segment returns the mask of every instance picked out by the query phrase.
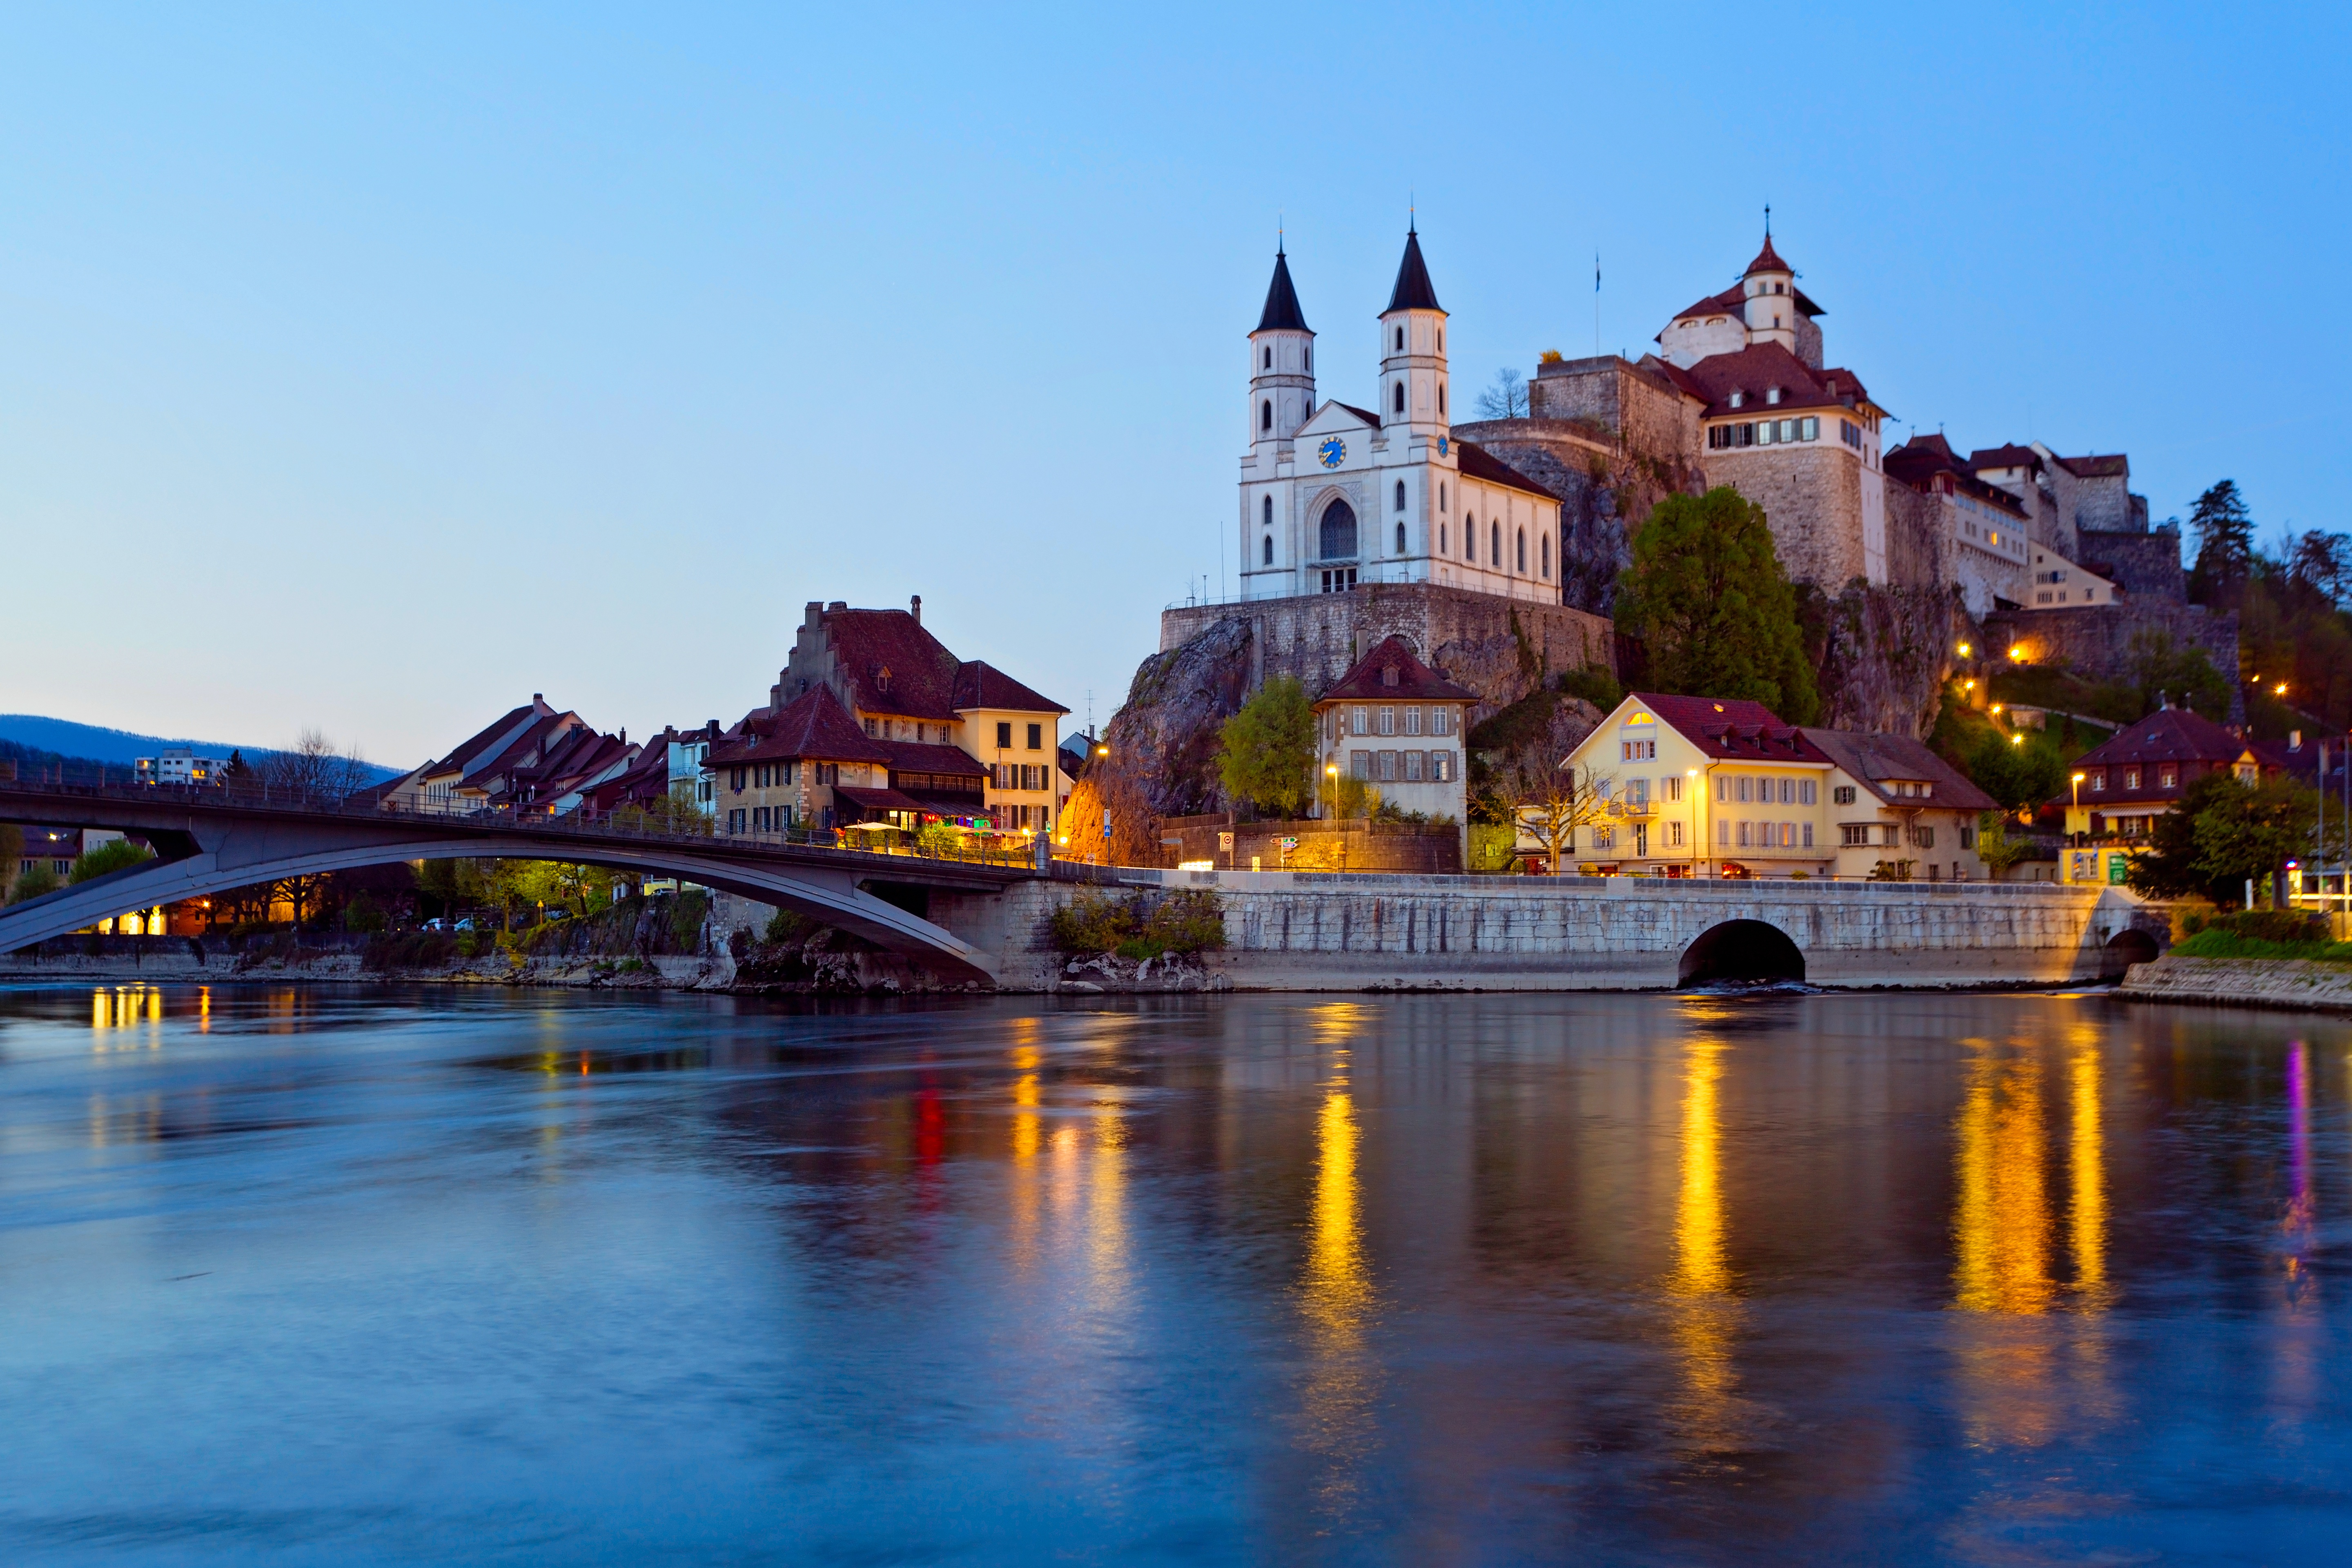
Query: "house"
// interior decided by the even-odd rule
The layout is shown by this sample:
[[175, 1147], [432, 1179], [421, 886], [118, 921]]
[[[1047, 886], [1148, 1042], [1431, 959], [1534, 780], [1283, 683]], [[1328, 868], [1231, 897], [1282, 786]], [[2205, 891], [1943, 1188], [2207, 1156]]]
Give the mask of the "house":
[[626, 772], [638, 753], [623, 734], [606, 737], [585, 724], [575, 711], [556, 711], [536, 692], [530, 703], [509, 710], [443, 757], [367, 792], [383, 810], [464, 814], [485, 810], [567, 813], [578, 808], [588, 790]]
[[143, 784], [215, 785], [221, 783], [228, 759], [197, 755], [188, 747], [165, 748], [158, 756], [134, 759], [135, 781]]
[[1332, 816], [1337, 806], [1327, 781], [1343, 776], [1369, 785], [1381, 801], [1401, 810], [1466, 823], [1463, 739], [1466, 715], [1480, 696], [1423, 662], [1402, 637], [1391, 637], [1376, 645], [1330, 686], [1313, 705], [1318, 727], [1318, 816]]
[[921, 805], [892, 789], [888, 747], [866, 734], [827, 687], [820, 685], [779, 709], [755, 710], [709, 746], [707, 765], [719, 832], [735, 837], [815, 828], [833, 829], [860, 824], [905, 828], [919, 826]]
[[2271, 776], [2315, 774], [2317, 747], [2304, 745], [2299, 731], [2288, 743], [2248, 742], [2233, 730], [2189, 710], [2167, 705], [2076, 759], [2068, 792], [2050, 803], [2064, 809], [2067, 834], [2090, 840], [2136, 842], [2147, 838], [2155, 817], [2173, 810], [2189, 785], [2209, 773], [2226, 772], [2249, 785]]
[[[1995, 804], [1917, 741], [1788, 725], [1761, 704], [1742, 700], [1632, 693], [1570, 754], [1569, 763], [1591, 779], [1599, 801], [1595, 819], [1576, 827], [1577, 868], [1587, 874], [1805, 878], [1906, 875], [1935, 879], [1974, 879], [1985, 874], [1974, 852], [1976, 815]], [[1534, 835], [1522, 826], [1521, 853], [1538, 848]]]
[[[1068, 710], [983, 661], [960, 659], [922, 626], [919, 595], [905, 610], [852, 609], [844, 603], [809, 603], [786, 666], [771, 689], [770, 711], [780, 710], [820, 687], [829, 689], [856, 727], [871, 741], [957, 749], [982, 769], [982, 803], [987, 821], [997, 829], [1049, 832], [1055, 819], [1060, 796], [1055, 759], [1060, 744], [1058, 724]], [[943, 754], [907, 754], [904, 773], [966, 780]], [[961, 784], [935, 787], [960, 797], [965, 791]]]
[[1908, 736], [1858, 733], [1807, 726], [1803, 734], [1833, 763], [1828, 784], [1828, 826], [1834, 829], [1834, 876], [1868, 879], [1884, 863], [1892, 871], [1909, 862], [1910, 875], [1932, 880], [1983, 879], [1988, 873], [1976, 853], [1979, 817], [2000, 805], [1922, 742]]

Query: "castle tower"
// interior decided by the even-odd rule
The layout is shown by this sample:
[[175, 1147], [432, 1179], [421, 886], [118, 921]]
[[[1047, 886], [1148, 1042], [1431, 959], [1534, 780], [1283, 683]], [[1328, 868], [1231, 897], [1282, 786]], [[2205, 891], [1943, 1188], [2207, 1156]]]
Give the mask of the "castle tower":
[[1381, 337], [1381, 388], [1379, 410], [1384, 433], [1393, 441], [1402, 432], [1433, 443], [1444, 434], [1450, 423], [1444, 338], [1446, 314], [1437, 300], [1414, 230], [1409, 226], [1407, 243], [1389, 304], [1380, 318]]
[[1270, 458], [1274, 443], [1287, 443], [1316, 407], [1312, 357], [1314, 334], [1306, 323], [1280, 245], [1260, 321], [1249, 336], [1251, 364], [1249, 420], [1253, 450]]
[[1743, 274], [1744, 310], [1750, 345], [1766, 342], [1776, 342], [1794, 354], [1799, 351], [1800, 295], [1796, 289], [1794, 270], [1778, 256], [1768, 230], [1760, 251]]

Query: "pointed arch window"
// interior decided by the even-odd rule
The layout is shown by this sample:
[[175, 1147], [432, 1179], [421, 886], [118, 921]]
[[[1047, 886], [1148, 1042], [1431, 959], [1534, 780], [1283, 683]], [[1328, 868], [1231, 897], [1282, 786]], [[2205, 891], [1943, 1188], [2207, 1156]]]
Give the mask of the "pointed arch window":
[[1395, 553], [1401, 556], [1407, 552], [1407, 531], [1405, 523], [1401, 521], [1396, 524], [1396, 540]]
[[1274, 563], [1274, 540], [1269, 533], [1264, 536], [1262, 549], [1262, 564], [1271, 566]]
[[1447, 504], [1448, 495], [1446, 483], [1441, 481], [1439, 488], [1439, 509], [1442, 514], [1447, 510]]
[[1407, 509], [1407, 488], [1403, 479], [1398, 479], [1394, 489], [1394, 510], [1402, 512]]
[[1401, 381], [1395, 384], [1393, 395], [1393, 410], [1396, 415], [1401, 416], [1404, 414], [1406, 395], [1404, 383]]
[[1503, 564], [1499, 524], [1499, 521], [1490, 523], [1490, 564], [1497, 568]]
[[1436, 329], [1436, 345], [1437, 353], [1441, 354], [1444, 353], [1444, 343], [1443, 327]]
[[1440, 382], [1437, 386], [1437, 411], [1442, 416], [1445, 412], [1445, 389], [1444, 382]]
[[1334, 500], [1322, 514], [1318, 531], [1321, 559], [1328, 561], [1353, 558], [1358, 551], [1356, 514], [1345, 500]]
[[1274, 520], [1274, 498], [1269, 494], [1263, 498], [1263, 520], [1265, 526], [1271, 529]]
[[1545, 580], [1549, 580], [1551, 570], [1551, 557], [1549, 535], [1541, 536], [1540, 544], [1541, 564], [1541, 574]]
[[1395, 352], [1402, 353], [1404, 349], [1404, 329], [1401, 326], [1395, 330]]
[[1269, 398], [1262, 403], [1261, 431], [1270, 431], [1273, 426], [1274, 416], [1273, 405]]
[[1446, 525], [1442, 521], [1439, 526], [1437, 546], [1439, 553], [1444, 553], [1448, 548]]
[[1272, 369], [1273, 358], [1271, 347], [1267, 346], [1264, 352], [1264, 367], [1268, 370]]
[[1523, 575], [1527, 569], [1526, 533], [1524, 528], [1517, 531], [1515, 546], [1515, 571]]
[[1465, 558], [1475, 563], [1475, 515], [1465, 518]]

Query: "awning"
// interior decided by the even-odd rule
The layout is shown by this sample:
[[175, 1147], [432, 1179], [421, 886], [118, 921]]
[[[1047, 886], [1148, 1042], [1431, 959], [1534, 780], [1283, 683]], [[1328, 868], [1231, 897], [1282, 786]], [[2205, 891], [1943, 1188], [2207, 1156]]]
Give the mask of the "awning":
[[989, 815], [983, 798], [978, 795], [957, 795], [930, 792], [910, 791], [905, 793], [921, 810], [937, 815], [950, 816], [975, 816]]
[[835, 796], [867, 811], [918, 812], [923, 809], [914, 799], [896, 790], [835, 785], [833, 790]]

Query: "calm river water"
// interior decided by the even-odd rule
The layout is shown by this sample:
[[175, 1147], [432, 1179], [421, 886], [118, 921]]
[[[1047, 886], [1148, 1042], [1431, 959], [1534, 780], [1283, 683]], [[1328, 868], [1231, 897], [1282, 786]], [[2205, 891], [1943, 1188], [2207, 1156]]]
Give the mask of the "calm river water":
[[698, 996], [79, 987], [0, 991], [0, 1552], [6, 1563], [691, 1562], [767, 1563], [2330, 1560], [2352, 1531], [2350, 1026], [2313, 1017], [2139, 1007], [2097, 994], [1273, 998], [809, 1009]]

